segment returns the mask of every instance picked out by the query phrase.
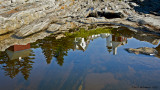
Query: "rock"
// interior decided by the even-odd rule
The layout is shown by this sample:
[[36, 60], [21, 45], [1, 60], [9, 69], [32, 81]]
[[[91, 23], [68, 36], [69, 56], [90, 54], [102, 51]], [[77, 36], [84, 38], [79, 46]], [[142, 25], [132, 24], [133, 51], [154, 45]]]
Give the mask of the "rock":
[[77, 26], [75, 22], [68, 22], [66, 23], [67, 27], [67, 28], [72, 29], [77, 28]]
[[131, 2], [128, 4], [132, 7], [136, 7], [140, 5], [135, 4], [137, 3]]
[[[138, 15], [137, 16], [129, 17], [126, 19], [133, 22], [135, 22], [140, 25], [142, 26], [143, 24], [143, 26], [146, 25], [150, 26], [145, 28], [148, 28], [153, 29], [157, 29], [158, 30], [159, 28], [160, 30], [160, 24], [157, 22], [160, 22], [160, 17], [150, 16], [151, 17], [147, 17], [143, 16], [145, 17]], [[154, 27], [155, 28], [153, 28], [153, 27]], [[156, 31], [156, 30], [155, 30], [155, 31]]]
[[19, 38], [24, 37], [25, 37], [38, 32], [43, 30], [47, 29], [50, 24], [52, 21], [52, 20], [48, 18], [46, 19], [47, 18], [43, 18], [39, 20], [34, 22], [31, 24], [21, 28], [17, 30], [19, 32], [16, 32], [15, 36], [17, 37], [21, 37]]
[[43, 12], [41, 11], [31, 10], [27, 10], [29, 11], [25, 11], [17, 13], [13, 15], [9, 18], [5, 18], [1, 17], [1, 19], [4, 19], [0, 22], [2, 23], [0, 29], [0, 34], [2, 34], [6, 33], [10, 31], [12, 31], [19, 28], [24, 25], [28, 25], [29, 23], [33, 22], [33, 21], [46, 16], [47, 15]]
[[[11, 37], [9, 37], [7, 36], [11, 34], [9, 34], [1, 37], [3, 38], [0, 40], [0, 51], [6, 51], [4, 50], [13, 45], [25, 45], [29, 43], [32, 43], [38, 40], [39, 39], [43, 39], [43, 38], [48, 36], [52, 34], [45, 32], [40, 32], [38, 33], [37, 33], [31, 36], [29, 36], [23, 39], [19, 39]], [[2, 37], [7, 37], [5, 39]]]
[[89, 13], [90, 14], [86, 17], [98, 17], [99, 16], [97, 12], [93, 12]]
[[59, 28], [63, 25], [57, 24], [51, 24], [47, 30], [48, 31], [54, 32], [59, 30]]
[[[127, 0], [118, 1], [116, 0], [103, 0], [103, 2], [98, 0], [94, 1], [88, 1], [84, 0], [80, 1], [64, 0], [15, 0], [0, 0], [0, 34], [2, 34], [10, 32], [16, 32], [15, 36], [16, 35], [21, 36], [27, 36], [44, 29], [43, 27], [49, 31], [53, 31], [53, 32], [57, 30], [63, 31], [67, 31], [67, 30], [79, 27], [82, 25], [87, 26], [85, 23], [91, 24], [92, 23], [106, 22], [118, 25], [123, 25], [128, 27], [142, 30], [143, 29], [158, 31], [160, 29], [159, 20], [160, 22], [160, 17], [151, 15], [146, 16], [143, 11], [141, 15], [139, 13], [135, 12], [134, 7], [141, 7], [143, 6], [136, 2], [144, 2], [144, 6], [150, 8], [149, 10], [150, 10], [154, 9], [154, 13], [158, 15], [159, 11], [158, 6], [159, 8], [159, 0], [154, 0], [153, 3], [149, 4], [148, 2], [149, 0], [140, 1], [140, 0], [135, 1]], [[46, 18], [46, 20], [50, 19], [47, 17], [49, 14], [53, 14], [52, 15], [57, 17], [58, 21], [52, 25], [50, 25], [50, 23], [47, 24], [48, 21], [42, 20], [42, 22], [36, 22], [42, 18]], [[151, 7], [146, 6], [151, 4]], [[128, 18], [127, 20], [125, 19]]]
[[143, 25], [148, 24], [143, 20], [139, 20], [137, 21], [139, 25]]
[[160, 40], [158, 39], [154, 40], [152, 42], [153, 45], [158, 45]]
[[10, 38], [13, 33], [8, 33], [10, 34], [1, 35], [0, 37], [0, 41], [4, 40], [8, 38]]
[[60, 38], [64, 37], [66, 36], [64, 34], [60, 34], [56, 36], [56, 39], [62, 39]]
[[140, 3], [144, 2], [144, 0], [135, 0], [139, 3]]
[[58, 24], [60, 23], [51, 24], [47, 30], [47, 31], [54, 32], [59, 31], [57, 30], [64, 32], [69, 31], [69, 29], [73, 29], [78, 27], [77, 26], [75, 22], [67, 22], [64, 24]]
[[11, 3], [23, 3], [29, 0], [11, 0]]
[[140, 47], [142, 48], [139, 48], [135, 49], [131, 48], [125, 49], [130, 53], [141, 54], [150, 55], [154, 55], [158, 54], [158, 51], [156, 49], [147, 47]]

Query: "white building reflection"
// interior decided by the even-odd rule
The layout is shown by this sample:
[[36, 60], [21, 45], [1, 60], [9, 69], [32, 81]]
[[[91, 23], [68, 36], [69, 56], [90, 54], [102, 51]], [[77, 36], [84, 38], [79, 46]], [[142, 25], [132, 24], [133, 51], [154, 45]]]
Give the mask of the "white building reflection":
[[74, 50], [81, 50], [85, 51], [87, 48], [90, 42], [90, 40], [91, 40], [95, 39], [99, 37], [104, 38], [106, 38], [106, 46], [109, 53], [112, 52], [113, 52], [113, 55], [116, 55], [117, 53], [117, 48], [123, 45], [127, 44], [127, 38], [122, 36], [116, 36], [108, 33], [105, 33], [101, 34], [93, 35], [88, 37], [86, 38], [88, 39], [79, 37], [75, 38], [75, 45]]
[[117, 53], [117, 48], [121, 46], [122, 45], [128, 44], [127, 43], [127, 38], [122, 36], [118, 36], [118, 37], [114, 35], [108, 35], [110, 36], [106, 37], [107, 46], [106, 46], [108, 50], [108, 52], [109, 52], [113, 51], [113, 55], [116, 55]]
[[87, 48], [90, 42], [90, 39], [85, 40], [85, 38], [77, 37], [79, 38], [75, 38], [75, 45], [74, 49], [79, 50], [83, 50], [84, 52]]

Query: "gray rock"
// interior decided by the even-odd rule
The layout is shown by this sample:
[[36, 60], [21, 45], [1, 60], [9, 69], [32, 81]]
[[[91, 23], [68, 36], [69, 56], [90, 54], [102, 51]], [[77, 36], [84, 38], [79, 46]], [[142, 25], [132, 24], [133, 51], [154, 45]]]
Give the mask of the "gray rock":
[[44, 18], [42, 19], [41, 19], [32, 23], [33, 24], [30, 24], [19, 29], [17, 31], [15, 35], [18, 37], [25, 37], [38, 32], [43, 30], [47, 29], [50, 24], [52, 21], [51, 19], [47, 18], [48, 19]]
[[51, 24], [47, 30], [48, 31], [54, 32], [59, 30], [59, 28], [63, 25], [57, 24]]
[[[25, 36], [30, 35], [36, 32], [40, 31], [44, 29], [43, 27], [46, 27], [46, 29], [52, 31], [59, 30], [66, 31], [69, 29], [75, 28], [81, 26], [82, 24], [85, 25], [84, 23], [106, 22], [106, 20], [109, 22], [118, 24], [123, 25], [127, 25], [132, 27], [136, 27], [136, 28], [141, 25], [142, 27], [149, 28], [149, 30], [154, 29], [156, 26], [156, 30], [160, 29], [159, 21], [160, 21], [159, 17], [154, 16], [150, 15], [146, 16], [142, 11], [141, 15], [136, 12], [135, 13], [134, 7], [136, 7], [141, 4], [137, 4], [137, 2], [129, 1], [131, 0], [119, 1], [115, 0], [115, 1], [111, 0], [97, 1], [93, 2], [92, 0], [88, 1], [84, 0], [80, 1], [60, 0], [61, 1], [49, 0], [12, 0], [12, 4], [10, 0], [0, 0], [0, 34], [3, 34], [12, 31], [16, 32], [16, 35], [21, 36]], [[48, 22], [51, 22], [49, 21], [42, 20], [42, 22], [37, 22], [38, 20], [42, 18], [46, 18], [46, 20], [50, 19], [47, 17], [50, 13], [51, 14], [59, 19], [60, 20], [55, 23], [60, 24], [57, 26], [52, 23], [53, 25], [47, 25], [49, 24]], [[158, 0], [154, 0], [154, 5], [156, 6], [150, 5], [153, 7], [149, 7], [155, 10], [157, 9], [158, 3], [157, 5]], [[143, 5], [147, 6], [148, 0], [145, 0], [146, 3]], [[144, 1], [138, 0], [138, 2], [142, 2]], [[109, 19], [113, 19], [115, 20], [107, 20]], [[127, 20], [125, 18], [129, 17]], [[90, 17], [94, 17], [95, 18], [90, 18]], [[45, 26], [49, 26], [49, 28]], [[156, 13], [158, 12], [157, 10]], [[71, 22], [73, 23], [68, 23]]]
[[131, 48], [125, 49], [130, 53], [141, 54], [150, 55], [154, 55], [158, 54], [158, 51], [156, 49], [147, 47], [140, 47], [142, 48], [139, 48], [135, 49]]
[[136, 7], [139, 6], [139, 5], [133, 2], [131, 2], [128, 4], [132, 7]]

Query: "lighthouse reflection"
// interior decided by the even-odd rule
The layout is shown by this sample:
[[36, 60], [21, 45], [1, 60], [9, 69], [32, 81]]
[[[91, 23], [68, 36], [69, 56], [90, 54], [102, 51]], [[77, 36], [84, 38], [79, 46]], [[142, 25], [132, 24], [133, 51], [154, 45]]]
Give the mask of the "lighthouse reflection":
[[104, 38], [106, 38], [106, 46], [109, 53], [113, 52], [113, 55], [116, 55], [117, 53], [117, 48], [123, 45], [127, 44], [127, 37], [121, 36], [117, 36], [113, 34], [106, 33], [102, 33], [102, 34], [93, 35], [86, 38], [83, 38], [79, 37], [75, 38], [75, 49], [73, 50], [77, 49], [75, 50], [81, 50], [85, 51], [87, 48], [90, 42], [90, 40], [93, 40], [99, 37]]

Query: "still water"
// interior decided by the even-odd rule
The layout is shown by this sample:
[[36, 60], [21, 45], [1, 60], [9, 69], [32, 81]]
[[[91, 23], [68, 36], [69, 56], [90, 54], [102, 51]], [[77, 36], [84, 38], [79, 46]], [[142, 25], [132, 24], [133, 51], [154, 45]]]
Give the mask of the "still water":
[[41, 40], [37, 40], [36, 42], [25, 45], [14, 45], [10, 47], [3, 52], [0, 52], [0, 90], [140, 90], [160, 90], [160, 61], [159, 54], [155, 56], [151, 56], [140, 54], [129, 53], [124, 49], [129, 48], [149, 47], [154, 48], [159, 51], [160, 50], [159, 39], [149, 34], [145, 34], [140, 32], [136, 32], [127, 30], [115, 30], [108, 32], [104, 33], [94, 34], [82, 37], [72, 36], [67, 36], [61, 39], [57, 39], [52, 35]]

